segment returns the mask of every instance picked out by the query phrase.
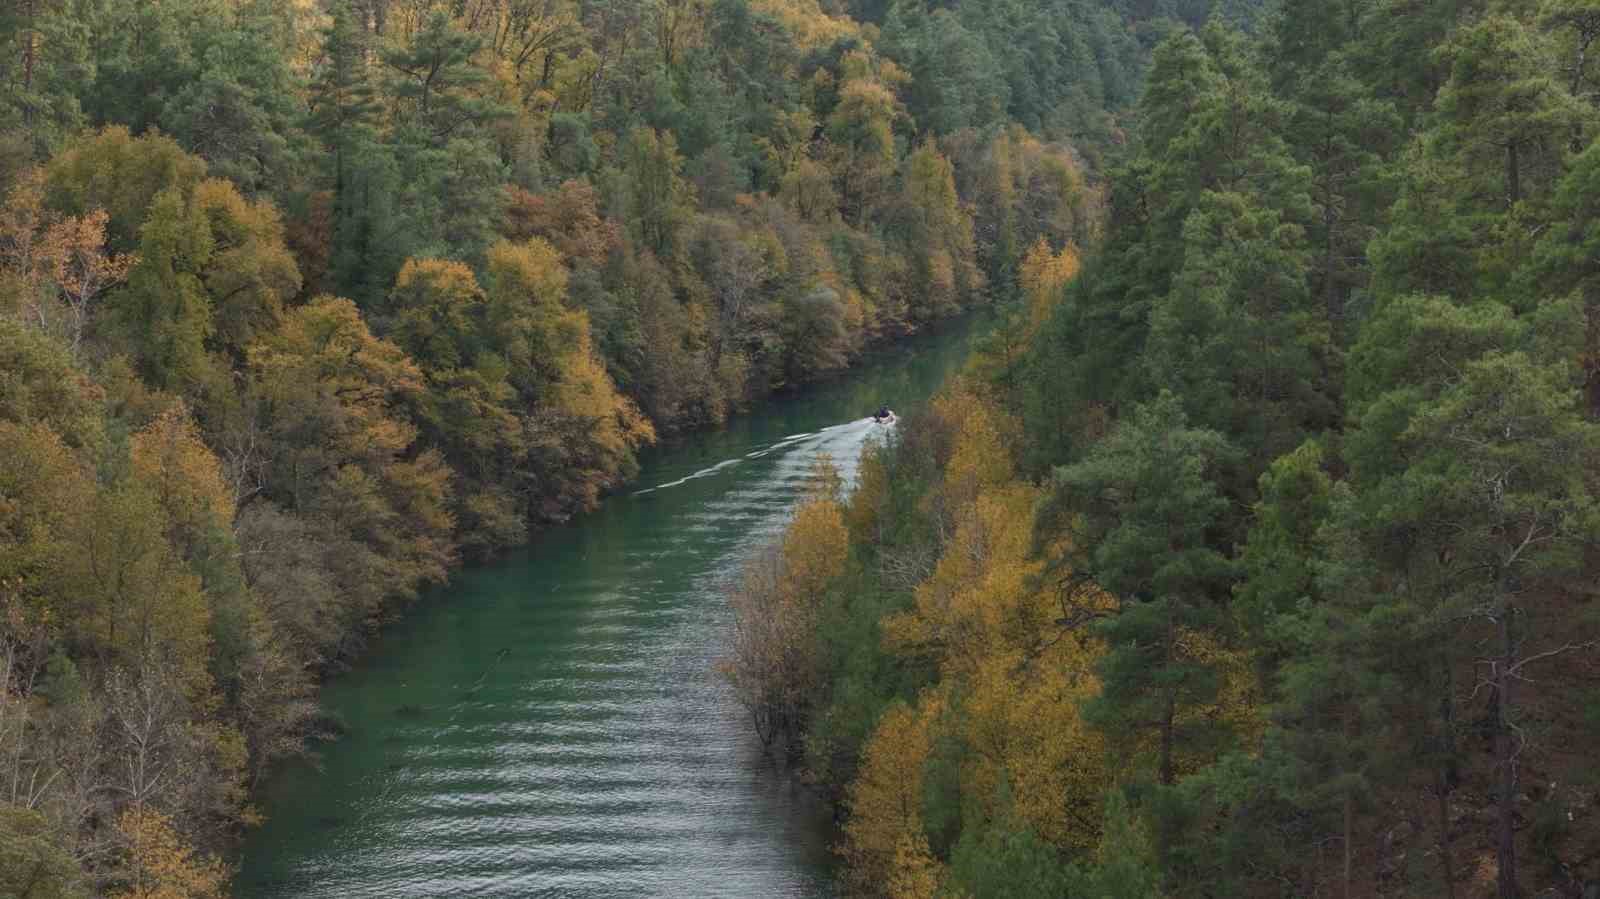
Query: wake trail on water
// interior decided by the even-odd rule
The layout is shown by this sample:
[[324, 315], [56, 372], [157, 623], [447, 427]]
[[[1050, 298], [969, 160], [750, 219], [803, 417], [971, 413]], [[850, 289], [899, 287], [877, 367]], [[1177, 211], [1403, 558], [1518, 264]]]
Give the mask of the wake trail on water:
[[852, 481], [856, 457], [867, 441], [877, 434], [886, 434], [894, 425], [880, 425], [870, 417], [825, 427], [817, 431], [792, 434], [770, 444], [759, 447], [738, 457], [727, 459], [677, 479], [632, 492], [631, 496], [641, 496], [681, 486], [695, 480], [712, 477], [748, 460], [762, 459], [774, 455], [786, 456], [797, 450], [811, 450], [802, 454], [809, 459], [822, 451], [840, 450], [839, 457], [848, 455], [847, 459], [835, 458], [836, 464], [842, 461], [847, 462]]

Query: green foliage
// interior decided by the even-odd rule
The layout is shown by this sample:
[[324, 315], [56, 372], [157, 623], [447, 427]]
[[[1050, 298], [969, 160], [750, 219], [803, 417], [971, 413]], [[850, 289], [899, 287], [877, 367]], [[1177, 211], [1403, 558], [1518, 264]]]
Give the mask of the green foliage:
[[159, 116], [160, 127], [191, 152], [206, 160], [213, 175], [229, 179], [248, 195], [283, 194], [303, 176], [301, 156], [307, 149], [300, 123], [305, 114], [305, 103], [290, 59], [294, 37], [289, 17], [270, 3], [256, 0], [238, 5], [218, 21], [211, 19], [188, 33], [193, 69], [174, 81]]
[[473, 63], [473, 58], [483, 46], [483, 40], [476, 35], [457, 29], [444, 11], [437, 11], [430, 16], [424, 26], [413, 34], [407, 46], [384, 53], [382, 62], [392, 73], [386, 92], [392, 105], [391, 113], [398, 128], [420, 131], [423, 140], [438, 145], [459, 133], [481, 126], [504, 111], [480, 95], [480, 90], [490, 76]]
[[[861, 800], [860, 858], [898, 894], [1151, 896], [1464, 892], [1490, 845], [1500, 896], [1557, 888], [1564, 850], [1591, 824], [1531, 784], [1579, 777], [1542, 741], [1578, 695], [1595, 622], [1580, 613], [1599, 522], [1590, 484], [1600, 448], [1600, 220], [1593, 1], [1310, 0], [1063, 0], [503, 4], [37, 0], [0, 9], [0, 315], [0, 651], [7, 663], [1, 756], [35, 765], [49, 797], [0, 811], [1, 893], [27, 864], [59, 895], [80, 890], [71, 852], [96, 859], [119, 819], [172, 859], [239, 809], [239, 779], [298, 749], [312, 719], [311, 678], [464, 554], [488, 554], [587, 507], [631, 475], [654, 432], [718, 423], [746, 402], [846, 367], [865, 347], [987, 300], [1025, 300], [969, 373], [971, 435], [941, 422], [869, 461], [850, 509], [848, 569], [805, 616], [804, 743], [812, 775]], [[1004, 542], [1032, 494], [994, 513], [1014, 458], [1024, 480], [1048, 482], [1031, 560]], [[136, 744], [161, 747], [190, 778], [160, 788], [115, 764]], [[1427, 820], [1428, 848], [1387, 837], [1400, 816]], [[975, 494], [989, 499], [987, 527], [962, 517]], [[123, 817], [125, 797], [174, 815]], [[1040, 738], [1033, 720], [1072, 724]]]
[[1100, 669], [1104, 684], [1092, 713], [1114, 731], [1131, 734], [1154, 729], [1159, 742], [1158, 775], [1163, 785], [1176, 782], [1175, 752], [1180, 745], [1204, 749], [1216, 724], [1180, 714], [1186, 709], [1215, 700], [1219, 689], [1218, 675], [1193, 643], [1219, 628], [1219, 601], [1232, 573], [1232, 563], [1207, 540], [1227, 512], [1227, 503], [1210, 478], [1237, 451], [1215, 431], [1191, 428], [1174, 395], [1166, 393], [1138, 409], [1081, 462], [1055, 472], [1058, 495], [1053, 502], [1082, 519], [1073, 529], [1075, 546], [1082, 547], [1078, 568], [1122, 600], [1122, 609], [1099, 628], [1110, 649]]
[[1159, 891], [1161, 879], [1155, 849], [1146, 829], [1126, 799], [1113, 790], [1107, 802], [1105, 826], [1095, 865], [1082, 888], [1085, 894], [1120, 899], [1154, 895]]
[[330, 23], [321, 35], [322, 65], [309, 90], [309, 128], [335, 156], [335, 181], [343, 185], [343, 154], [360, 138], [363, 131], [373, 126], [377, 113], [375, 94], [369, 69], [365, 30], [347, 1], [332, 4]]
[[920, 3], [897, 5], [884, 24], [884, 50], [913, 76], [907, 102], [908, 110], [920, 127], [940, 134], [971, 127], [984, 128], [998, 121], [1009, 102], [1009, 88], [990, 46], [966, 28], [955, 12], [940, 8], [928, 14]]
[[0, 318], [0, 420], [21, 424], [46, 424], [72, 448], [94, 452], [100, 449], [106, 437], [102, 391], [74, 363], [66, 348], [10, 319]]
[[624, 150], [623, 186], [615, 217], [628, 223], [633, 237], [644, 247], [663, 259], [670, 259], [678, 249], [692, 201], [691, 191], [682, 178], [683, 158], [678, 152], [676, 139], [671, 132], [661, 133], [649, 128], [636, 128], [628, 134]]
[[96, 61], [92, 55], [88, 24], [104, 13], [104, 5], [99, 2], [63, 2], [14, 5], [0, 13], [0, 78], [0, 133], [5, 133], [8, 152], [15, 154], [14, 164], [24, 164], [48, 157], [69, 134], [84, 124], [82, 86], [94, 79]]
[[391, 130], [390, 139], [398, 169], [396, 220], [388, 239], [403, 241], [405, 255], [440, 255], [479, 263], [493, 238], [494, 222], [503, 213], [505, 167], [485, 129], [510, 111], [488, 93], [491, 77], [476, 60], [485, 43], [480, 36], [457, 28], [445, 12], [437, 11], [403, 45], [381, 54], [387, 77], [382, 85]]
[[[1066, 866], [1057, 850], [1024, 827], [1020, 828], [1013, 822], [998, 822], [982, 828], [968, 828], [952, 851], [950, 879], [954, 891], [975, 897], [1021, 897], [1025, 899], [1048, 899], [1065, 895], [1078, 895], [1082, 878], [1077, 872]], [[1108, 891], [1086, 895], [1129, 896], [1133, 893]]]
[[0, 895], [15, 896], [19, 899], [72, 899], [91, 895], [82, 884], [82, 875], [77, 861], [73, 859], [64, 836], [52, 832], [46, 818], [38, 812], [9, 804], [0, 805]]
[[204, 379], [210, 363], [204, 348], [214, 326], [201, 275], [210, 261], [214, 245], [208, 221], [188, 210], [184, 196], [173, 188], [155, 195], [140, 230], [139, 262], [130, 273], [128, 287], [113, 298], [110, 310], [112, 320], [137, 361], [142, 376], [157, 387], [191, 389]]
[[207, 167], [203, 161], [187, 153], [173, 140], [155, 133], [134, 138], [125, 127], [111, 126], [70, 143], [46, 167], [46, 203], [52, 210], [69, 215], [82, 216], [98, 208], [108, 212], [107, 238], [111, 248], [121, 251], [133, 250], [140, 244], [142, 225], [158, 195], [169, 190], [186, 199], [203, 178]]
[[1176, 273], [1169, 293], [1151, 309], [1146, 349], [1149, 382], [1182, 398], [1185, 410], [1195, 422], [1230, 435], [1259, 454], [1250, 462], [1255, 469], [1334, 420], [1335, 406], [1318, 382], [1331, 350], [1326, 320], [1308, 294], [1305, 276], [1307, 263], [1302, 230], [1281, 220], [1281, 213], [1256, 207], [1241, 194], [1206, 192], [1182, 226], [1183, 268]]
[[1256, 639], [1265, 642], [1274, 620], [1298, 607], [1301, 602], [1316, 595], [1316, 560], [1319, 530], [1330, 514], [1332, 483], [1324, 468], [1327, 454], [1318, 443], [1310, 442], [1275, 460], [1260, 480], [1260, 499], [1254, 507], [1254, 519], [1239, 559], [1244, 570], [1242, 582], [1236, 587], [1235, 610], [1242, 624]]

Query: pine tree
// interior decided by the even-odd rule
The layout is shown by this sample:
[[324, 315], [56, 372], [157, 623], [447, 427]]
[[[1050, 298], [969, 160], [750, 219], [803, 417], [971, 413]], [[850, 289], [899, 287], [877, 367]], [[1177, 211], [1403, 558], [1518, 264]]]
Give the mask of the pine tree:
[[333, 212], [328, 254], [333, 284], [361, 301], [370, 303], [387, 290], [409, 248], [401, 244], [394, 200], [402, 183], [391, 150], [381, 143], [378, 132], [380, 108], [369, 61], [372, 52], [364, 24], [347, 0], [341, 0], [331, 8], [331, 21], [322, 34], [321, 57], [310, 87], [307, 130], [318, 139], [329, 156], [327, 178], [331, 183]]
[[369, 51], [365, 29], [346, 0], [333, 4], [331, 22], [322, 35], [322, 57], [310, 88], [310, 113], [308, 127], [333, 154], [333, 181], [336, 195], [343, 195], [347, 185], [347, 166], [354, 147], [369, 138], [379, 110], [368, 64]]
[[384, 52], [383, 65], [393, 73], [385, 89], [391, 101], [394, 122], [399, 129], [417, 131], [418, 138], [436, 148], [446, 145], [453, 137], [464, 136], [495, 118], [506, 114], [506, 110], [486, 95], [491, 78], [473, 59], [485, 46], [481, 37], [455, 28], [446, 12], [436, 11], [405, 46]]
[[[1193, 422], [1231, 436], [1247, 454], [1249, 477], [1317, 431], [1337, 420], [1336, 405], [1323, 386], [1331, 352], [1327, 323], [1307, 289], [1308, 251], [1300, 227], [1284, 221], [1279, 211], [1258, 207], [1250, 194], [1206, 192], [1190, 213], [1183, 227], [1183, 262], [1168, 291], [1151, 309], [1144, 365], [1150, 384], [1174, 392]], [[1246, 492], [1250, 485], [1234, 482], [1230, 492]]]
[[1316, 251], [1311, 287], [1336, 335], [1343, 330], [1346, 308], [1353, 293], [1365, 286], [1367, 266], [1364, 251], [1389, 197], [1382, 179], [1382, 160], [1393, 152], [1403, 128], [1391, 101], [1379, 99], [1359, 76], [1351, 57], [1369, 2], [1350, 0], [1344, 3], [1300, 2], [1285, 4], [1273, 19], [1266, 56], [1273, 89], [1291, 104], [1285, 135], [1298, 161], [1309, 167], [1313, 216], [1307, 221], [1308, 241]]
[[1081, 462], [1055, 471], [1056, 501], [1082, 521], [1069, 532], [1077, 553], [1077, 568], [1119, 599], [1119, 610], [1098, 628], [1109, 648], [1100, 670], [1103, 692], [1091, 705], [1092, 716], [1120, 735], [1153, 739], [1156, 749], [1156, 777], [1163, 785], [1175, 784], [1183, 758], [1217, 747], [1220, 736], [1213, 723], [1189, 713], [1218, 696], [1219, 676], [1197, 644], [1223, 631], [1222, 606], [1234, 565], [1208, 542], [1227, 512], [1227, 502], [1211, 479], [1219, 465], [1228, 463], [1237, 453], [1217, 432], [1190, 427], [1178, 399], [1166, 393], [1137, 409]]
[[266, 193], [284, 197], [303, 179], [300, 155], [306, 151], [306, 136], [299, 126], [305, 117], [303, 87], [290, 64], [293, 36], [276, 9], [263, 0], [250, 0], [212, 27], [193, 32], [195, 73], [169, 95], [160, 113], [160, 126], [189, 150], [207, 160], [212, 174], [229, 179], [251, 197]]

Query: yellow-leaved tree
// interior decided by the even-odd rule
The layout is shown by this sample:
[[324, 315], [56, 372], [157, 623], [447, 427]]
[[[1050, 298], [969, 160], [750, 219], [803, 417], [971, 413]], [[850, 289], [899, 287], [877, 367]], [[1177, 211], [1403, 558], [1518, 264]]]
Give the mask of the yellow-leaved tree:
[[522, 411], [529, 419], [530, 450], [542, 471], [560, 473], [560, 488], [536, 500], [535, 514], [554, 519], [594, 506], [602, 491], [636, 472], [635, 450], [655, 439], [654, 427], [631, 400], [619, 392], [595, 349], [586, 312], [565, 305], [568, 273], [558, 250], [540, 237], [521, 242], [500, 241], [488, 253], [487, 321], [493, 342], [509, 366], [509, 379], [521, 396]]
[[[940, 667], [942, 683], [962, 695], [959, 738], [970, 750], [962, 766], [962, 793], [997, 817], [1005, 810], [992, 806], [1004, 787], [1014, 805], [1012, 810], [1040, 836], [1063, 848], [1091, 848], [1098, 835], [1104, 786], [1112, 777], [1101, 736], [1081, 719], [1080, 704], [1099, 690], [1093, 667], [1103, 650], [1096, 640], [1063, 627], [1064, 608], [1054, 586], [1040, 582], [1046, 563], [1033, 553], [1032, 511], [1040, 493], [1029, 485], [1013, 482], [985, 489], [965, 511], [933, 575], [915, 593], [915, 608], [884, 621], [885, 645], [898, 654], [927, 659]], [[1076, 606], [1110, 610], [1112, 599], [1096, 592], [1076, 599]]]
[[920, 320], [933, 319], [949, 315], [978, 295], [985, 279], [976, 261], [972, 210], [962, 202], [956, 188], [953, 165], [930, 140], [908, 156], [903, 163], [901, 194], [898, 204], [904, 232], [900, 238], [913, 270], [913, 315]]
[[1061, 298], [1063, 290], [1081, 270], [1081, 260], [1075, 247], [1070, 244], [1058, 252], [1053, 252], [1045, 239], [1041, 236], [1024, 256], [1018, 277], [1028, 308], [1028, 335], [1032, 335], [1043, 325]]
[[133, 471], [137, 479], [151, 488], [167, 519], [168, 535], [179, 549], [191, 557], [201, 541], [230, 527], [235, 511], [233, 494], [217, 457], [205, 444], [186, 406], [178, 401], [130, 439], [130, 454]]
[[124, 867], [128, 887], [114, 894], [118, 899], [225, 899], [230, 872], [221, 861], [199, 853], [185, 842], [175, 829], [170, 818], [147, 807], [136, 806], [130, 808], [119, 817], [117, 826], [126, 843], [127, 854]]
[[923, 696], [915, 707], [900, 703], [885, 711], [864, 750], [861, 768], [848, 790], [846, 805], [850, 815], [840, 850], [847, 863], [847, 875], [853, 886], [864, 893], [882, 892], [887, 885], [892, 896], [932, 896], [928, 887], [938, 884], [938, 864], [927, 844], [922, 813], [924, 766], [932, 749], [934, 724], [944, 709], [944, 701], [936, 692]]
[[763, 744], [769, 745], [781, 737], [792, 740], [800, 736], [807, 714], [824, 686], [823, 655], [816, 630], [825, 595], [847, 567], [849, 536], [840, 499], [841, 478], [827, 457], [818, 462], [814, 487], [800, 504], [782, 540], [759, 553], [746, 565], [739, 582], [729, 594], [734, 613], [734, 636], [730, 654], [719, 666], [750, 715]]
[[[1106, 786], [1118, 776], [1102, 736], [1083, 719], [1080, 708], [1101, 689], [1094, 670], [1105, 649], [1086, 629], [1073, 628], [1070, 611], [1109, 612], [1115, 601], [1095, 588], [1059, 581], [1061, 544], [1036, 545], [1032, 521], [1041, 490], [1017, 478], [1010, 454], [1016, 426], [990, 401], [958, 386], [935, 399], [928, 426], [943, 476], [925, 498], [925, 511], [943, 532], [934, 571], [913, 591], [912, 607], [882, 620], [884, 650], [912, 665], [935, 669], [938, 678], [913, 707], [894, 707], [877, 723], [851, 791], [843, 852], [853, 881], [865, 890], [901, 896], [928, 896], [950, 886], [942, 882], [942, 863], [929, 841], [945, 824], [931, 824], [958, 807], [961, 827], [983, 827], [985, 822], [1014, 821], [1062, 852], [1091, 850], [1099, 842]], [[952, 761], [955, 796], [933, 797], [950, 786], [923, 782]], [[881, 492], [884, 474], [869, 463], [865, 490]]]
[[46, 622], [58, 622], [75, 610], [53, 565], [71, 553], [67, 539], [75, 524], [93, 505], [94, 485], [90, 468], [44, 423], [22, 425], [0, 420], [0, 583], [10, 595], [20, 598], [30, 618]]
[[772, 16], [780, 20], [801, 48], [809, 49], [826, 47], [842, 39], [860, 37], [860, 25], [848, 16], [829, 15], [816, 0], [755, 0], [750, 4], [753, 9]]
[[939, 481], [922, 499], [924, 513], [933, 519], [943, 537], [954, 533], [957, 518], [976, 498], [983, 489], [1008, 483], [1016, 473], [1011, 448], [1016, 445], [1019, 432], [1017, 422], [997, 406], [960, 382], [933, 398], [926, 427], [936, 462], [943, 473]]
[[352, 301], [324, 295], [286, 315], [278, 328], [255, 341], [248, 352], [253, 398], [263, 419], [266, 495], [275, 502], [314, 521], [323, 536], [323, 552], [352, 614], [371, 615], [390, 597], [411, 595], [421, 583], [441, 580], [455, 559], [454, 520], [450, 512], [451, 473], [438, 451], [416, 448], [418, 431], [409, 411], [419, 403], [426, 384], [416, 365], [395, 343], [374, 337]]
[[840, 850], [848, 863], [848, 878], [862, 888], [873, 889], [890, 881], [896, 871], [909, 862], [921, 863], [927, 839], [923, 836], [922, 801], [923, 766], [933, 745], [933, 722], [945, 706], [939, 694], [929, 694], [915, 705], [897, 704], [884, 712], [861, 757], [861, 769], [854, 780], [844, 804], [851, 814]]

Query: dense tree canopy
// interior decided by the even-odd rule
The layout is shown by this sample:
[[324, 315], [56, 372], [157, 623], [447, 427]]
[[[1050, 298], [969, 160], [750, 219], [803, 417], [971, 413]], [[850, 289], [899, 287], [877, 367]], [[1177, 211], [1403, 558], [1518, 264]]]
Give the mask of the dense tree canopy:
[[[981, 268], [1024, 294], [942, 399], [869, 460], [847, 507], [852, 562], [820, 607], [819, 677], [794, 748], [840, 802], [849, 884], [867, 895], [1348, 896], [1582, 895], [1600, 883], [1600, 822], [1593, 810], [1594, 689], [1600, 625], [1593, 612], [1597, 420], [1595, 238], [1597, 134], [1593, 4], [1408, 0], [1317, 3], [1283, 0], [1257, 15], [1251, 4], [1129, 4], [1172, 16], [1131, 31], [1155, 45], [1126, 144], [1108, 157], [1104, 225], [1074, 247], [1010, 235], [1026, 205], [988, 212], [985, 198], [1017, 189], [1025, 144], [995, 141], [983, 150], [1006, 170], [987, 172], [960, 140], [943, 141], [981, 246], [1018, 248], [999, 261], [978, 252]], [[1067, 38], [1027, 24], [1019, 6], [857, 2], [851, 9], [881, 25], [883, 46], [918, 86], [903, 99], [918, 128], [993, 120], [967, 83], [1027, 124], [1039, 91], [1034, 43]], [[1073, 751], [1060, 757], [1033, 742], [1043, 721]], [[973, 528], [1004, 495], [1033, 497]], [[1030, 520], [1028, 546], [1008, 544], [1014, 520]]]
[[[1026, 253], [1073, 261], [1096, 229], [1095, 170], [1119, 142], [1161, 12], [1076, 0], [1039, 6], [905, 3], [870, 9], [814, 0], [621, 3], [326, 0], [32, 0], [0, 5], [0, 596], [0, 885], [34, 895], [214, 896], [226, 889], [218, 854], [250, 814], [246, 788], [318, 729], [314, 686], [426, 586], [594, 506], [637, 471], [636, 453], [659, 435], [715, 424], [774, 391], [796, 389], [851, 365], [868, 347], [981, 305], [1017, 302]], [[844, 527], [837, 507], [812, 536], [842, 556]], [[820, 613], [790, 596], [788, 623], [810, 629]], [[1055, 835], [1062, 823], [1027, 806], [1028, 824]], [[795, 716], [820, 675], [801, 666]], [[829, 578], [810, 561], [805, 588], [819, 598]], [[1059, 757], [1064, 747], [1038, 731], [1032, 751]]]

